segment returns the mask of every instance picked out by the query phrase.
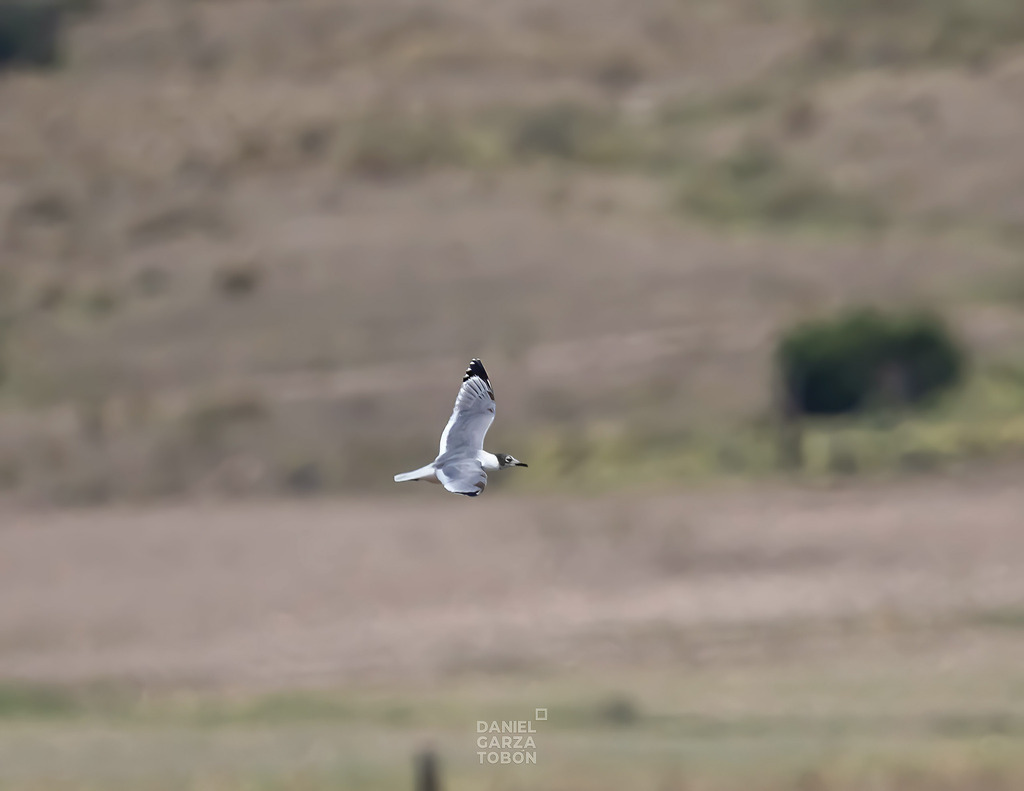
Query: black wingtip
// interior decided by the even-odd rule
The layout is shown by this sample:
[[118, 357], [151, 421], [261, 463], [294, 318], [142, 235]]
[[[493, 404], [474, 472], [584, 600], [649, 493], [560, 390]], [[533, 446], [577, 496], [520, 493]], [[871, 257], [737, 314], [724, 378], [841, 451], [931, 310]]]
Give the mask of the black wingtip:
[[463, 383], [473, 376], [477, 376], [489, 384], [488, 376], [479, 358], [474, 358], [469, 365], [463, 377]]

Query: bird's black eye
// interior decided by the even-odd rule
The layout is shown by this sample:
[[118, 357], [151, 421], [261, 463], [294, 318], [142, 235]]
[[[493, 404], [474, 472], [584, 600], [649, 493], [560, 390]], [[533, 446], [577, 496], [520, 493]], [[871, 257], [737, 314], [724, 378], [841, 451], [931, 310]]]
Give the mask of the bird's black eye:
[[512, 457], [507, 455], [505, 458], [506, 463], [510, 463], [512, 461]]

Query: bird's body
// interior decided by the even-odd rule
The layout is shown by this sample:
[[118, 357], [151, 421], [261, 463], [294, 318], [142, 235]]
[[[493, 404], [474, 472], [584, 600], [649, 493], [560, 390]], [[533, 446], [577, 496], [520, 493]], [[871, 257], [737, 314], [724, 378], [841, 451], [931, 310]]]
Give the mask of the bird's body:
[[413, 481], [427, 481], [442, 484], [448, 491], [468, 496], [477, 496], [484, 490], [487, 480], [487, 472], [514, 466], [528, 467], [508, 454], [495, 454], [483, 450], [483, 440], [495, 416], [494, 395], [486, 372], [479, 359], [474, 359], [467, 369], [450, 418], [441, 436], [439, 454], [432, 463], [418, 469], [393, 476], [396, 482]]
[[[395, 482], [401, 482], [417, 480], [440, 484], [441, 480], [437, 476], [437, 465], [441, 458], [439, 455], [438, 460], [416, 470], [394, 476]], [[480, 451], [477, 455], [476, 460], [484, 471], [493, 471], [501, 468], [496, 454]]]

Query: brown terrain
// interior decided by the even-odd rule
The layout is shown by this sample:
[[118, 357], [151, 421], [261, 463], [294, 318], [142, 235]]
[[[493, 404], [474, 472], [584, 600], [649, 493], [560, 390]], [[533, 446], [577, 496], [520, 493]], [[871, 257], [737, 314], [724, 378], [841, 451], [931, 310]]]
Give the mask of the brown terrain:
[[1012, 38], [1019, 22], [1015, 4], [992, 0], [959, 32], [956, 1], [929, 15], [913, 2], [889, 21], [874, 5], [855, 14], [825, 0], [802, 4], [726, 2], [442, 2], [110, 2], [70, 26], [66, 69], [7, 74], [0, 83], [0, 205], [5, 303], [16, 319], [7, 339], [7, 398], [0, 416], [0, 486], [20, 500], [71, 505], [195, 495], [382, 489], [410, 446], [429, 449], [449, 407], [452, 380], [471, 355], [488, 360], [503, 402], [497, 440], [596, 426], [659, 422], [680, 431], [709, 420], [725, 426], [761, 411], [769, 401], [768, 366], [774, 334], [787, 322], [851, 302], [940, 305], [984, 360], [1016, 365], [1024, 324], [1019, 307], [1024, 63]]
[[[1019, 611], [1024, 597], [1024, 537], [1019, 529], [1024, 493], [1009, 474], [859, 490], [742, 493], [589, 500], [494, 497], [467, 505], [425, 487], [415, 502], [362, 501], [234, 506], [214, 505], [80, 515], [6, 514], [0, 540], [3, 582], [0, 675], [37, 681], [131, 680], [155, 683], [278, 686], [440, 677], [461, 671], [569, 669], [583, 665], [652, 665], [764, 660], [775, 652], [833, 656], [859, 637], [906, 633], [930, 646], [931, 662], [980, 647], [997, 647], [1006, 662], [1024, 662], [1024, 641], [1011, 633], [993, 636], [981, 627], [987, 614]], [[779, 641], [764, 638], [775, 631], [789, 636]]]
[[[1009, 0], [841, 4], [832, 0], [491, 0], [102, 0], [69, 21], [62, 68], [0, 72], [0, 690], [0, 789], [409, 788], [395, 769], [428, 736], [451, 764], [451, 789], [593, 788], [1012, 789], [1024, 773], [1014, 742], [1024, 731], [1024, 487], [1020, 487], [1024, 369], [1024, 12]], [[764, 442], [774, 340], [791, 321], [859, 302], [940, 309], [973, 353], [974, 390], [924, 423], [852, 426], [870, 435], [850, 463], [827, 442], [809, 447], [826, 477], [757, 466], [744, 442]], [[390, 478], [429, 460], [467, 360], [476, 355], [488, 365], [500, 408], [487, 444], [532, 463], [493, 481], [475, 502]], [[471, 751], [473, 720], [512, 717], [541, 698], [553, 708], [547, 768], [535, 778], [483, 772]]]

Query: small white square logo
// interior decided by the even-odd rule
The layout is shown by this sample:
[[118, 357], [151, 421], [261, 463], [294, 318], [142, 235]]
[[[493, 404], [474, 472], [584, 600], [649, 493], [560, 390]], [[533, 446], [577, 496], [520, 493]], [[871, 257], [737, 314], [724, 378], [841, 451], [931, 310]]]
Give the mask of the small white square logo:
[[535, 708], [535, 721], [547, 721], [548, 717], [548, 712], [547, 708]]

